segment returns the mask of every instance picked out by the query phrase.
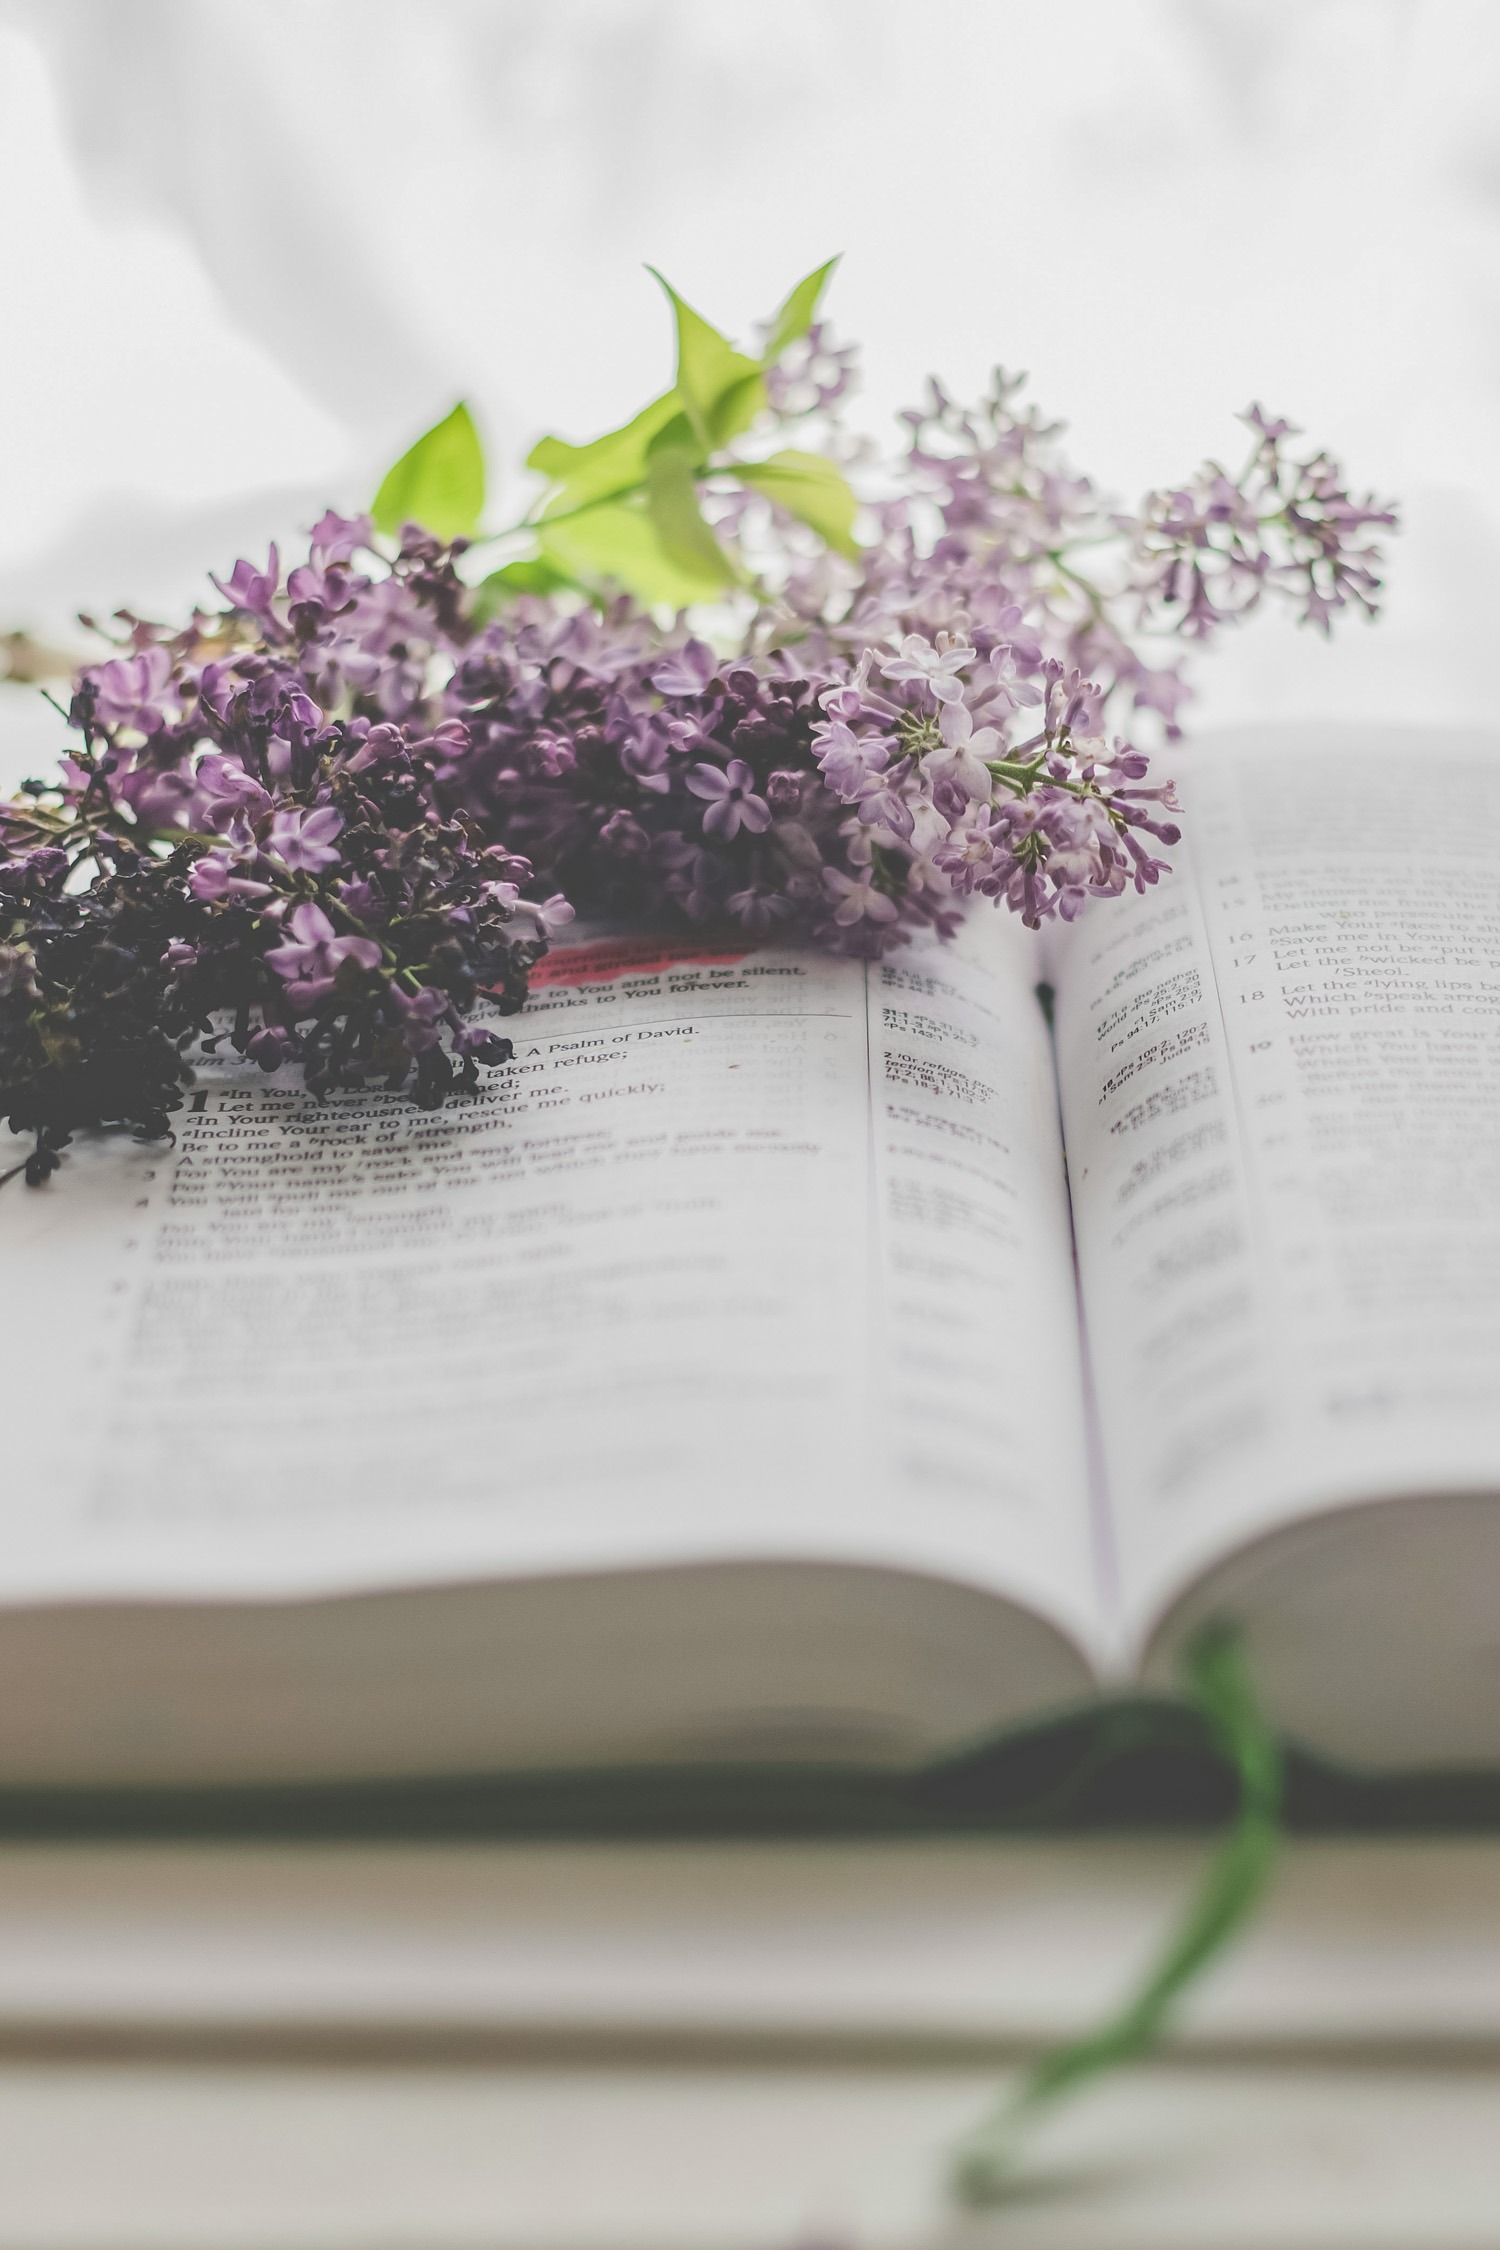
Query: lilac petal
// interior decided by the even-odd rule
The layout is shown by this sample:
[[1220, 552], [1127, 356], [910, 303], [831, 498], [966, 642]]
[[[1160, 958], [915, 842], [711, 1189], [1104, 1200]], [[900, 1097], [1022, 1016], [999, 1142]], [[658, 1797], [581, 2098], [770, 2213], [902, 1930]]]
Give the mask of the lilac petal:
[[289, 925], [299, 941], [306, 946], [325, 943], [336, 937], [333, 926], [321, 908], [311, 901], [296, 905], [289, 918]]
[[268, 951], [264, 957], [267, 965], [274, 969], [277, 975], [288, 981], [294, 980], [316, 962], [318, 949], [314, 947], [285, 945]]
[[382, 958], [381, 947], [376, 941], [356, 936], [336, 938], [326, 949], [329, 958], [336, 961], [351, 960], [362, 968], [373, 969], [379, 966]]

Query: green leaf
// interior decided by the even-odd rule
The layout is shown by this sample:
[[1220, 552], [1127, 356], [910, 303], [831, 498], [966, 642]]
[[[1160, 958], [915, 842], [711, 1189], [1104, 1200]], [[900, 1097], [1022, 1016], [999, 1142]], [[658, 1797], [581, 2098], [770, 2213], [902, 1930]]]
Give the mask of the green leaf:
[[735, 474], [816, 531], [831, 547], [853, 559], [860, 551], [852, 533], [858, 501], [837, 465], [821, 456], [787, 449], [758, 464], [736, 464]]
[[683, 300], [655, 269], [651, 269], [673, 306], [678, 352], [677, 383], [625, 425], [581, 446], [550, 434], [533, 446], [526, 465], [546, 478], [556, 487], [543, 512], [549, 518], [633, 493], [646, 485], [651, 444], [679, 415], [691, 436], [696, 468], [750, 425], [766, 404], [763, 369], [811, 325], [822, 293], [837, 262], [836, 258], [805, 278], [788, 297], [777, 317], [766, 359], [760, 363], [745, 356]]
[[691, 449], [674, 440], [676, 425], [669, 425], [653, 446], [648, 459], [647, 502], [664, 553], [677, 568], [721, 590], [734, 582], [735, 571], [703, 516], [698, 495], [695, 458]]
[[609, 500], [574, 515], [537, 526], [544, 559], [586, 588], [598, 591], [617, 585], [648, 605], [667, 605], [676, 609], [718, 597], [726, 580], [719, 569], [705, 575], [683, 565], [665, 550], [654, 516], [641, 495]]
[[570, 582], [566, 574], [558, 570], [542, 555], [529, 558], [521, 558], [488, 575], [481, 583], [482, 588], [510, 589], [518, 593], [547, 594]]
[[663, 288], [674, 310], [678, 352], [676, 390], [702, 451], [707, 452], [723, 444], [752, 420], [764, 401], [761, 365], [743, 354], [684, 301], [655, 268], [648, 268]]
[[768, 367], [774, 364], [791, 344], [807, 334], [816, 316], [820, 300], [840, 259], [836, 256], [807, 276], [791, 291], [776, 316], [765, 351], [763, 365]]
[[372, 507], [373, 521], [382, 532], [395, 536], [406, 522], [416, 522], [439, 539], [448, 540], [473, 534], [478, 525], [485, 499], [485, 467], [480, 439], [466, 403], [458, 402], [449, 415], [429, 430], [394, 464], [381, 483]]
[[549, 478], [559, 488], [548, 511], [585, 506], [638, 488], [645, 481], [647, 452], [652, 440], [665, 425], [682, 412], [682, 403], [674, 388], [655, 400], [629, 423], [585, 445], [575, 446], [555, 436], [543, 436], [528, 455], [526, 466]]
[[713, 447], [718, 450], [751, 425], [768, 403], [764, 377], [757, 368], [737, 380], [721, 395], [708, 416]]
[[523, 594], [545, 595], [576, 584], [571, 574], [558, 568], [543, 555], [517, 560], [486, 576], [475, 590], [474, 615], [479, 622], [486, 622], [500, 611], [508, 600]]

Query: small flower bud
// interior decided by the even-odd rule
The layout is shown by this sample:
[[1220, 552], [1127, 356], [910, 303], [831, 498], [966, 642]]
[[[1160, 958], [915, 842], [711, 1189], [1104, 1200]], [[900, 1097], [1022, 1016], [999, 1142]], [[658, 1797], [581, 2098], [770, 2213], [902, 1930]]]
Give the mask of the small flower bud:
[[246, 1055], [268, 1074], [279, 1068], [285, 1057], [286, 1051], [282, 1035], [268, 1026], [263, 1026], [252, 1035], [246, 1046]]

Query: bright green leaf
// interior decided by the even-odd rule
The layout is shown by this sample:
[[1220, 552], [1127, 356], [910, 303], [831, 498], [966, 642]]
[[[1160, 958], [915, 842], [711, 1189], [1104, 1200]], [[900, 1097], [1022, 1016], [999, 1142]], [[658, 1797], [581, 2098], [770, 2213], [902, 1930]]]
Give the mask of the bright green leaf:
[[703, 462], [691, 421], [685, 412], [680, 412], [664, 425], [653, 438], [647, 450], [646, 472], [648, 477], [651, 457], [665, 451], [670, 451], [681, 455], [688, 460], [696, 472], [702, 473]]
[[814, 530], [832, 547], [853, 559], [860, 553], [852, 533], [858, 503], [842, 472], [828, 458], [788, 449], [759, 464], [736, 464], [735, 474]]
[[648, 460], [647, 503], [663, 550], [674, 566], [722, 590], [734, 581], [735, 571], [701, 513], [693, 453], [678, 444], [663, 442], [671, 435], [671, 425], [652, 448]]
[[535, 557], [519, 559], [488, 575], [481, 583], [482, 587], [509, 588], [519, 593], [548, 594], [570, 582], [567, 576], [539, 554]]
[[460, 401], [450, 414], [428, 431], [394, 464], [380, 485], [371, 510], [375, 524], [383, 532], [395, 536], [406, 522], [415, 522], [442, 541], [470, 535], [477, 529], [485, 499], [485, 467], [481, 444], [467, 405]]
[[[716, 447], [749, 425], [765, 404], [764, 379], [756, 372], [724, 393], [714, 413]], [[694, 427], [684, 412], [666, 423], [653, 439], [648, 450], [648, 457], [664, 447], [679, 452], [691, 461], [696, 476], [700, 478], [709, 472], [710, 465], [698, 443]], [[733, 474], [737, 464], [725, 464]]]
[[584, 586], [596, 590], [618, 585], [646, 604], [679, 608], [717, 598], [726, 583], [720, 569], [707, 576], [683, 566], [667, 553], [650, 510], [641, 496], [606, 501], [578, 514], [538, 526], [543, 558]]
[[758, 369], [732, 384], [719, 398], [709, 416], [711, 438], [714, 449], [720, 448], [751, 425], [767, 403], [765, 380]]
[[[655, 268], [648, 268], [659, 282], [673, 307], [678, 342], [677, 391], [701, 448], [706, 451], [725, 443], [727, 437], [743, 427], [759, 408], [759, 398], [740, 419], [734, 419], [746, 402], [735, 408], [728, 407], [728, 396], [760, 381], [760, 365], [735, 349], [726, 339], [687, 304]], [[733, 426], [727, 431], [719, 425], [722, 406]]]
[[546, 595], [576, 584], [570, 574], [558, 568], [544, 556], [517, 560], [490, 574], [480, 583], [475, 592], [474, 615], [480, 623], [486, 622], [503, 608], [507, 601], [523, 594]]
[[766, 348], [763, 363], [766, 367], [773, 365], [791, 344], [807, 334], [814, 321], [822, 295], [839, 261], [836, 256], [803, 279], [790, 293], [776, 316]]
[[628, 424], [579, 447], [552, 435], [541, 438], [528, 456], [526, 466], [545, 476], [560, 488], [549, 508], [580, 507], [635, 489], [645, 481], [647, 448], [664, 425], [682, 413], [682, 403], [674, 389], [652, 402]]

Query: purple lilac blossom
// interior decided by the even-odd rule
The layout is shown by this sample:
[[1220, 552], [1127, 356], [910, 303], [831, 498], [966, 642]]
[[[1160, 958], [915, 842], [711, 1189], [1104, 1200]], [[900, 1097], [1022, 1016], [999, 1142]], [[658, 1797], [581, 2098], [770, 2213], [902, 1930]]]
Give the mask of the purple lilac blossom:
[[333, 841], [344, 825], [342, 814], [330, 805], [309, 810], [297, 809], [276, 812], [272, 817], [265, 848], [291, 870], [321, 871], [339, 864], [341, 856]]

